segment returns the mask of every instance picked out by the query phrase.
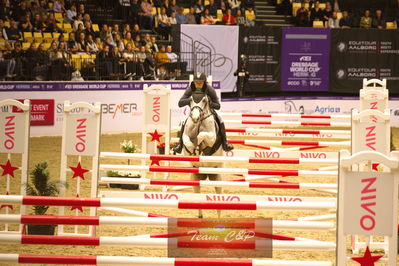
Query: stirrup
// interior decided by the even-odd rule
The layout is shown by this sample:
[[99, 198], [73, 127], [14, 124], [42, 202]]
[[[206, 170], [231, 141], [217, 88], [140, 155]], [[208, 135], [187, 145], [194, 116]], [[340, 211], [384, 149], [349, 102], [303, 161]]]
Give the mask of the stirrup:
[[227, 142], [222, 145], [224, 150], [227, 152], [228, 151], [230, 151], [234, 149], [234, 146], [231, 144]]

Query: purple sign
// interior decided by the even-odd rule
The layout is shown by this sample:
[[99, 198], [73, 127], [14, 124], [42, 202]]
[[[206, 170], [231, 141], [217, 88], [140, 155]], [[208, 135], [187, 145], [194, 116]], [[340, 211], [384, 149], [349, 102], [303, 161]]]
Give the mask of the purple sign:
[[328, 91], [329, 87], [329, 70], [330, 36], [330, 30], [323, 28], [310, 28], [288, 27], [284, 27], [282, 32], [283, 36], [282, 43], [282, 47], [281, 88], [282, 91]]
[[[0, 92], [7, 91], [85, 91], [112, 90], [142, 90], [145, 83], [149, 86], [157, 84], [164, 85], [170, 85], [172, 90], [184, 90], [189, 86], [189, 81], [118, 81], [103, 81], [65, 82], [36, 82], [30, 81], [26, 82], [0, 82]], [[220, 81], [213, 81], [212, 84], [213, 88], [220, 89]]]

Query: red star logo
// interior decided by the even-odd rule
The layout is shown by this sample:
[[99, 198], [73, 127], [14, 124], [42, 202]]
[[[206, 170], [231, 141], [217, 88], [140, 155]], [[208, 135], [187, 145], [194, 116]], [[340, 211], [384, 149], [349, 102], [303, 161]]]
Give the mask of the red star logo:
[[12, 166], [10, 160], [7, 160], [7, 163], [5, 165], [1, 164], [0, 165], [0, 166], [3, 170], [2, 176], [4, 176], [8, 174], [12, 176], [13, 178], [14, 176], [14, 171], [20, 168]]
[[[81, 212], [83, 212], [83, 207], [81, 206], [72, 206], [70, 210], [72, 211], [76, 209], [80, 211]], [[76, 197], [78, 197], [79, 199], [79, 195], [78, 193]]]
[[89, 172], [89, 170], [82, 168], [81, 164], [80, 163], [79, 161], [77, 167], [73, 167], [71, 166], [69, 167], [74, 173], [72, 177], [73, 178], [78, 177], [82, 178], [83, 181], [84, 179], [84, 174], [88, 172]]
[[152, 141], [156, 141], [161, 142], [160, 138], [164, 135], [163, 134], [159, 134], [157, 131], [156, 129], [153, 133], [147, 133], [150, 134], [152, 138], [151, 141], [152, 143]]
[[160, 161], [162, 160], [158, 159], [151, 159], [151, 166], [155, 165], [160, 166]]
[[[13, 210], [13, 206], [11, 205], [2, 205], [0, 206], [0, 210], [3, 208], [8, 208], [12, 210]], [[9, 195], [9, 193], [7, 190], [6, 195]]]
[[367, 247], [365, 252], [363, 256], [364, 257], [352, 257], [351, 259], [357, 262], [362, 266], [372, 266], [376, 265], [373, 263], [377, 261], [384, 255], [372, 256], [371, 255], [369, 248], [370, 247]]

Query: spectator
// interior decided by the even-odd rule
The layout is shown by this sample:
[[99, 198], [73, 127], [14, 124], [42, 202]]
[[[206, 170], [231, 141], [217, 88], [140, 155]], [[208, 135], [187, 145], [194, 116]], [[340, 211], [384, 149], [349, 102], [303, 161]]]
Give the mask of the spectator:
[[170, 25], [169, 19], [166, 13], [166, 8], [162, 6], [160, 14], [158, 16], [158, 24], [159, 22], [158, 33], [164, 38], [162, 39], [167, 40], [169, 37], [170, 32], [171, 28], [171, 23]]
[[201, 24], [215, 24], [216, 22], [215, 20], [210, 13], [209, 9], [205, 9], [205, 10], [202, 16], [201, 17]]
[[151, 41], [151, 37], [149, 33], [147, 33], [144, 35], [143, 44], [144, 45], [150, 45], [150, 47], [152, 43]]
[[76, 53], [77, 52], [79, 47], [78, 48], [78, 44], [76, 40], [75, 34], [74, 32], [70, 32], [69, 35], [69, 39], [67, 43], [67, 45], [69, 52], [74, 53]]
[[133, 29], [131, 33], [132, 33], [132, 39], [135, 39], [137, 35], [140, 35], [140, 26], [137, 24], [136, 23], [133, 27]]
[[364, 12], [364, 16], [362, 16], [360, 20], [360, 25], [358, 25], [362, 28], [370, 28], [372, 25], [372, 18], [370, 16], [370, 12], [369, 10], [365, 10]]
[[232, 10], [230, 9], [228, 9], [226, 14], [224, 15], [223, 16], [222, 20], [225, 25], [234, 25], [236, 24], [235, 19], [235, 18], [232, 14]]
[[155, 57], [156, 61], [158, 67], [163, 65], [163, 64], [171, 62], [170, 61], [168, 55], [166, 53], [166, 48], [163, 44], [162, 46], [161, 44], [159, 52], [157, 53]]
[[341, 17], [339, 24], [340, 28], [347, 29], [347, 28], [351, 28], [351, 21], [347, 11], [343, 11], [342, 15], [342, 19]]
[[110, 53], [110, 48], [108, 45], [104, 45], [102, 50], [99, 53], [97, 57], [98, 62], [100, 69], [99, 68], [99, 73], [100, 75], [109, 79], [109, 78], [112, 72], [113, 74], [112, 68], [113, 64], [112, 63], [112, 59]]
[[305, 5], [305, 2], [303, 2], [302, 1], [301, 6], [297, 11], [296, 18], [296, 25], [300, 27], [305, 27], [309, 26], [309, 12]]
[[54, 0], [53, 3], [53, 11], [56, 13], [63, 13], [64, 11], [65, 10], [63, 5], [62, 2], [58, 0]]
[[241, 8], [242, 12], [246, 12], [244, 11], [247, 10], [250, 8], [254, 9], [255, 8], [255, 4], [254, 0], [242, 0], [241, 3]]
[[87, 38], [87, 44], [86, 42], [88, 49], [89, 52], [94, 54], [99, 52], [99, 50], [94, 40], [92, 35], [88, 35]]
[[226, 14], [227, 12], [228, 7], [229, 9], [229, 2], [228, 4], [227, 0], [221, 0], [220, 3], [220, 8], [223, 14]]
[[80, 12], [75, 18], [75, 20], [73, 22], [73, 30], [76, 31], [78, 30], [79, 26], [80, 23], [83, 27], [84, 26], [83, 21], [83, 16]]
[[30, 4], [30, 9], [29, 11], [33, 18], [37, 13], [40, 17], [40, 13], [38, 11], [38, 3], [37, 3], [33, 1]]
[[241, 10], [237, 10], [236, 19], [235, 17], [236, 23], [237, 25], [241, 26], [245, 26], [246, 24], [245, 16], [244, 18], [242, 15]]
[[245, 15], [246, 23], [247, 26], [251, 27], [255, 26], [255, 20], [256, 18], [254, 10], [251, 8], [247, 8], [249, 9], [245, 11]]
[[[84, 27], [85, 25], [85, 29], [84, 31], [87, 38], [88, 35], [92, 35], [94, 39], [95, 36], [96, 38], [97, 33], [93, 30], [91, 22], [85, 22]], [[112, 30], [110, 26], [108, 30], [109, 35], [111, 35], [111, 36], [113, 35], [109, 32]]]
[[238, 0], [228, 0], [229, 8], [230, 9], [231, 9], [233, 15], [235, 15], [237, 11], [239, 8]]
[[282, 0], [281, 5], [280, 3], [277, 7], [277, 14], [285, 15], [286, 16], [291, 16], [292, 12], [292, 5], [290, 1], [291, 0]]
[[146, 72], [145, 65], [144, 66], [147, 56], [145, 52], [145, 48], [143, 45], [137, 53], [138, 71], [137, 75], [141, 77], [141, 80], [144, 80], [144, 76], [146, 76]]
[[123, 51], [122, 58], [125, 63], [125, 75], [126, 73], [128, 77], [132, 77], [136, 75], [137, 73], [137, 56], [132, 47], [131, 43], [128, 43], [125, 50]]
[[113, 73], [111, 74], [118, 75], [122, 73], [122, 68], [121, 68], [123, 63], [122, 60], [122, 55], [119, 51], [118, 47], [116, 46], [115, 45], [112, 49], [110, 57], [112, 61], [113, 65], [112, 70], [113, 68]]
[[110, 36], [107, 36], [105, 39], [105, 44], [103, 45], [109, 46], [109, 51], [112, 51], [113, 47], [116, 46], [114, 42], [113, 41]]
[[153, 52], [155, 53], [159, 52], [157, 41], [155, 36], [152, 36], [151, 39], [151, 47], [150, 47]]
[[[26, 12], [27, 14], [29, 11], [27, 8], [27, 3], [25, 1], [21, 1], [18, 6], [16, 4], [12, 12], [12, 18], [14, 21], [18, 21], [22, 18], [26, 16]], [[16, 3], [18, 3], [17, 1]]]
[[76, 52], [84, 52], [82, 53], [86, 52], [86, 48], [87, 44], [86, 40], [86, 36], [84, 32], [80, 32], [78, 36], [77, 42], [78, 46], [78, 51]]
[[142, 10], [140, 4], [139, 5], [138, 0], [133, 0], [131, 1], [130, 10], [131, 18], [130, 22], [133, 24], [135, 24], [139, 23], [139, 16], [143, 15], [142, 14]]
[[196, 24], [200, 24], [201, 20], [201, 15], [203, 12], [205, 8], [204, 7], [202, 4], [202, 0], [197, 0], [195, 5], [194, 6], [194, 14], [196, 22]]
[[42, 22], [39, 14], [36, 14], [34, 17], [32, 25], [33, 27], [33, 32], [42, 32], [44, 29], [45, 28], [43, 23]]
[[33, 26], [31, 22], [30, 13], [26, 13], [26, 16], [19, 21], [19, 30], [22, 32], [33, 32]]
[[161, 6], [161, 8], [165, 8], [167, 16], [169, 17], [171, 15], [167, 12], [171, 11], [169, 9], [170, 4], [169, 6], [169, 0], [163, 0]]
[[176, 0], [171, 0], [171, 2], [169, 8], [169, 14], [167, 11], [168, 16], [171, 16], [174, 11], [177, 14], [179, 10], [179, 6], [176, 4]]
[[20, 39], [21, 37], [21, 33], [17, 27], [17, 24], [15, 20], [11, 20], [10, 22], [10, 26], [7, 30], [6, 28], [6, 35], [8, 38], [8, 40], [15, 40], [15, 41]]
[[46, 5], [46, 1], [45, 0], [41, 0], [38, 2], [38, 6], [36, 10], [35, 11], [41, 16], [47, 13], [45, 6]]
[[37, 50], [37, 43], [33, 42], [32, 42], [29, 48], [25, 53], [25, 57], [26, 63], [25, 61], [27, 72], [27, 79], [31, 80], [33, 77], [33, 70], [36, 64]]
[[167, 56], [170, 62], [172, 63], [176, 63], [178, 60], [178, 55], [172, 51], [172, 46], [170, 45], [168, 45], [166, 51]]
[[0, 30], [0, 50], [8, 50], [8, 43], [6, 39], [5, 39], [3, 35], [3, 31]]
[[92, 23], [90, 15], [86, 13], [86, 14], [83, 15], [83, 23], [86, 24], [84, 23], [88, 22]]
[[331, 5], [329, 2], [326, 2], [326, 8], [324, 10], [323, 18], [323, 22], [325, 22], [329, 20], [329, 18], [333, 17], [332, 16], [332, 12]]
[[5, 77], [8, 78], [12, 78], [16, 76], [14, 73], [15, 71], [15, 64], [16, 64], [15, 60], [9, 57], [9, 53], [8, 52], [4, 52], [0, 50], [0, 66], [5, 66], [6, 71], [5, 72]]
[[16, 42], [14, 45], [14, 49], [11, 51], [9, 59], [13, 61], [11, 65], [15, 65], [15, 69], [13, 73], [10, 74], [15, 74], [16, 78], [19, 79], [23, 79], [25, 76], [23, 72], [23, 67], [26, 62], [24, 58], [25, 54], [23, 50], [22, 51], [22, 46], [20, 42]]
[[155, 77], [155, 69], [156, 65], [155, 63], [155, 59], [152, 52], [150, 47], [148, 45], [143, 47], [145, 47], [145, 53], [146, 57], [144, 63], [144, 67], [146, 75], [144, 75], [148, 78], [150, 78], [154, 79]]
[[341, 11], [340, 9], [339, 0], [330, 0], [329, 2], [332, 8], [332, 11], [340, 12]]
[[50, 48], [47, 51], [47, 53], [50, 61], [55, 60], [57, 57], [58, 45], [57, 41], [52, 41]]
[[332, 16], [328, 21], [328, 27], [331, 28], [340, 28], [339, 23], [339, 21], [337, 17], [337, 12], [335, 11], [333, 11]]
[[66, 11], [66, 15], [65, 19], [67, 23], [72, 24], [74, 20], [77, 15], [77, 10], [76, 5], [77, 4], [73, 3], [70, 8]]
[[320, 7], [320, 2], [318, 1], [316, 1], [314, 7], [311, 9], [310, 14], [310, 20], [313, 24], [313, 21], [323, 21], [324, 13], [324, 12]]
[[184, 24], [196, 24], [196, 19], [194, 14], [195, 10], [193, 7], [191, 7], [189, 13], [186, 15], [185, 16]]
[[124, 47], [127, 47], [128, 43], [129, 44], [134, 48], [135, 48], [134, 39], [133, 41], [131, 32], [127, 32], [125, 35], [125, 38], [123, 40]]
[[386, 23], [385, 19], [382, 18], [382, 11], [380, 10], [376, 10], [375, 12], [375, 16], [372, 20], [372, 27], [374, 28], [381, 29], [385, 29], [386, 27]]
[[98, 37], [96, 37], [95, 42], [97, 47], [99, 51], [103, 50], [103, 44], [102, 40]]
[[173, 11], [171, 14], [171, 17], [169, 17], [169, 21], [171, 25], [172, 27], [172, 25], [176, 25], [177, 23], [176, 14], [177, 13]]
[[116, 46], [118, 47], [121, 52], [125, 49], [125, 46], [123, 41], [120, 35], [121, 34], [115, 34], [115, 41], [114, 41]]
[[108, 34], [108, 26], [107, 24], [103, 24], [100, 32], [100, 37], [102, 40], [106, 40], [105, 39]]
[[181, 24], [185, 23], [186, 16], [185, 15], [183, 12], [184, 12], [184, 8], [182, 7], [181, 6], [178, 10], [178, 15], [177, 13], [176, 18], [177, 24]]
[[80, 3], [78, 9], [78, 14], [82, 14], [84, 16], [86, 13], [85, 9], [85, 5], [82, 3]]
[[147, 1], [149, 0], [142, 0], [141, 4], [141, 8], [143, 12], [143, 13], [141, 17], [142, 21], [142, 23], [141, 25], [146, 29], [152, 29], [153, 23], [153, 18], [152, 14], [153, 6]]
[[40, 43], [37, 49], [36, 58], [34, 59], [36, 63], [36, 65], [33, 69], [33, 75], [35, 79], [36, 80], [44, 80], [47, 78], [48, 74], [48, 68], [49, 60], [48, 56], [47, 51], [44, 50], [44, 43]]
[[210, 0], [208, 5], [206, 5], [205, 9], [208, 9], [210, 16], [215, 17], [213, 18], [217, 17], [217, 8], [218, 10], [216, 3], [215, 5], [215, 0]]
[[8, 40], [7, 32], [7, 28], [5, 27], [4, 22], [1, 18], [0, 21], [0, 30], [2, 34], [2, 37], [6, 40]]
[[3, 20], [9, 20], [10, 16], [10, 9], [8, 3], [8, 1], [6, 0], [1, 0], [0, 3], [0, 19]]
[[81, 32], [84, 32], [84, 25], [82, 24], [78, 24], [78, 28], [75, 32], [76, 37], [78, 37]]
[[111, 32], [113, 36], [117, 35], [121, 35], [120, 29], [119, 28], [119, 24], [115, 23], [112, 28], [112, 32]]
[[138, 51], [143, 44], [141, 39], [140, 35], [136, 35], [135, 39], [134, 40], [134, 46], [136, 51]]
[[124, 24], [122, 32], [122, 37], [126, 37], [125, 36], [127, 32], [131, 32], [131, 29], [129, 24]]

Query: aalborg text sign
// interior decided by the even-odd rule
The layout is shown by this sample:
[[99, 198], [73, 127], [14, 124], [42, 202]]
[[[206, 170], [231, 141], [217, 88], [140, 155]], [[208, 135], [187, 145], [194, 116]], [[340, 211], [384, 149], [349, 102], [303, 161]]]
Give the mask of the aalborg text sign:
[[393, 223], [394, 219], [392, 211], [393, 206], [394, 180], [391, 173], [373, 172], [352, 172], [345, 175], [343, 192], [345, 196], [344, 203], [344, 210], [343, 217], [345, 226], [344, 229], [344, 234], [371, 235], [380, 235], [391, 236]]

